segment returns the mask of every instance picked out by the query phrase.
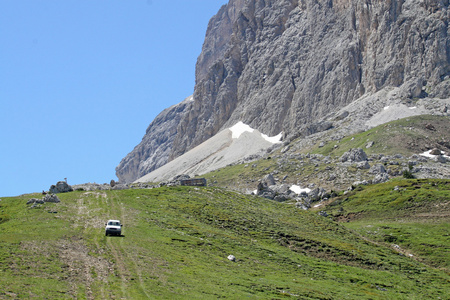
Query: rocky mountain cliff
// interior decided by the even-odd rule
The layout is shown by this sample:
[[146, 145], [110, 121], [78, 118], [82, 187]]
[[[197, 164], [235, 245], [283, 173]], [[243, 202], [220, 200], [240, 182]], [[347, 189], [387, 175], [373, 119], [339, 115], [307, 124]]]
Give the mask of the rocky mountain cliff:
[[115, 169], [121, 182], [129, 182], [170, 161], [210, 138], [221, 130], [241, 121], [266, 134], [273, 135], [284, 132], [286, 136], [298, 136], [312, 133], [321, 127], [314, 124], [361, 97], [392, 87], [400, 87], [399, 98], [412, 101], [422, 97], [449, 98], [450, 46], [448, 36], [449, 0], [274, 0], [230, 0], [211, 20], [208, 27], [202, 52], [198, 59], [196, 69], [196, 83], [192, 101], [185, 101], [162, 112], [150, 125], [141, 143]]

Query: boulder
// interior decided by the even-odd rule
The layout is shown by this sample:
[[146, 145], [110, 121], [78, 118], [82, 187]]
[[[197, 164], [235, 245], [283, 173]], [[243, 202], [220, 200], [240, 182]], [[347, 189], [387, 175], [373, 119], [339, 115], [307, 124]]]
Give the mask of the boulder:
[[271, 186], [275, 185], [275, 180], [272, 174], [269, 174], [265, 176], [262, 180], [262, 182], [266, 184], [267, 186]]
[[434, 159], [436, 162], [445, 163], [447, 162], [447, 158], [445, 156], [441, 155], [436, 155], [434, 158]]
[[355, 186], [364, 185], [369, 185], [370, 183], [370, 182], [366, 180], [361, 180], [363, 181], [356, 181], [352, 183], [352, 186], [357, 187]]
[[317, 214], [324, 217], [328, 217], [328, 213], [325, 211], [321, 211]]
[[296, 204], [294, 205], [298, 208], [300, 208], [304, 210], [308, 210], [311, 206], [310, 200], [306, 199], [299, 198]]
[[55, 185], [51, 185], [49, 192], [53, 194], [69, 192], [73, 191], [73, 188], [64, 181], [60, 181]]
[[309, 194], [308, 192], [308, 197], [310, 201], [316, 201], [321, 199], [324, 197], [329, 196], [324, 188], [314, 188]]
[[358, 162], [357, 164], [357, 168], [360, 169], [370, 169], [370, 163], [369, 165], [368, 161], [361, 161], [363, 162]]
[[28, 199], [27, 204], [43, 204], [44, 202], [44, 200], [42, 199], [33, 198], [29, 200]]
[[261, 181], [261, 182], [258, 183], [257, 190], [257, 195], [262, 195], [266, 190], [267, 192], [268, 188], [267, 184]]
[[375, 142], [371, 141], [366, 144], [366, 148], [370, 148], [375, 144], [373, 143]]
[[383, 174], [377, 174], [373, 180], [372, 181], [373, 184], [377, 184], [387, 182], [389, 179], [389, 175], [385, 173], [381, 173]]
[[290, 189], [290, 185], [286, 184], [283, 184], [279, 185], [273, 185], [269, 186], [269, 190], [270, 189], [276, 193], [281, 194], [289, 194], [291, 193]]
[[59, 203], [60, 201], [60, 199], [54, 194], [47, 194], [41, 199], [33, 198], [27, 201], [27, 205], [32, 204], [33, 204], [34, 208], [37, 204], [43, 204], [47, 202], [55, 203]]
[[386, 173], [386, 169], [385, 169], [384, 165], [380, 164], [376, 164], [378, 165], [375, 165], [371, 167], [369, 172], [373, 174], [382, 174]]
[[281, 195], [277, 195], [272, 199], [278, 202], [284, 202], [291, 199], [292, 198], [288, 196], [290, 195], [283, 194], [279, 194]]
[[366, 161], [369, 159], [368, 158], [365, 152], [361, 148], [357, 148], [355, 149], [351, 149], [343, 154], [340, 159], [341, 162], [357, 162]]
[[431, 150], [430, 154], [433, 155], [442, 155], [441, 151], [439, 149], [435, 148]]
[[42, 200], [45, 202], [57, 203], [61, 202], [59, 198], [54, 194], [47, 194], [47, 196], [46, 194]]

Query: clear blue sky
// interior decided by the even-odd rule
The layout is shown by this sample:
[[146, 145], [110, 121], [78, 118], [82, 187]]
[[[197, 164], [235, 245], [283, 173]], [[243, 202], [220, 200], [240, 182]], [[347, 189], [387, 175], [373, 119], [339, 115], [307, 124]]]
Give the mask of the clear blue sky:
[[88, 182], [104, 183], [116, 178], [115, 167], [141, 140], [147, 127], [158, 113], [193, 93], [196, 59], [200, 53], [209, 20], [228, 0], [2, 0], [0, 12], [0, 140], [0, 197], [12, 196], [49, 189], [50, 185], [67, 178], [70, 185]]

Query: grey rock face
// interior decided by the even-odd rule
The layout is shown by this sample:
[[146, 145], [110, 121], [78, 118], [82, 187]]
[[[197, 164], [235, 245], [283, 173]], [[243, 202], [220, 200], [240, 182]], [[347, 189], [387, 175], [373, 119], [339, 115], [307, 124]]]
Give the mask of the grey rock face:
[[73, 188], [64, 181], [59, 181], [56, 185], [52, 185], [49, 190], [49, 192], [54, 194], [61, 193], [69, 192], [73, 191]]
[[[215, 43], [223, 55], [213, 63], [200, 57], [196, 67], [201, 70], [195, 89], [194, 113], [180, 123], [171, 156], [175, 157], [216, 133], [222, 128], [240, 120], [267, 134], [273, 135], [283, 131], [291, 133], [307, 126], [336, 108], [342, 107], [368, 92], [374, 92], [386, 86], [401, 86], [404, 82], [410, 97], [420, 96], [424, 85], [436, 86], [449, 73], [447, 32], [448, 4], [441, 1], [426, 1], [419, 4], [415, 1], [315, 1], [305, 0], [257, 1], [231, 1], [212, 22], [216, 25], [206, 35], [203, 53], [216, 53]], [[215, 35], [223, 23], [223, 30], [232, 31], [226, 49]], [[224, 21], [218, 21], [221, 15]]]
[[[174, 121], [167, 116], [154, 121], [150, 126], [145, 137], [132, 156], [127, 156], [118, 167], [117, 173], [121, 181], [131, 181], [186, 152], [216, 134], [221, 130], [241, 121], [268, 135], [275, 135], [283, 131], [287, 136], [305, 135], [330, 128], [334, 124], [317, 122], [364, 95], [369, 95], [388, 87], [399, 87], [402, 98], [422, 98], [428, 95], [440, 98], [449, 98], [450, 51], [448, 19], [450, 15], [448, 0], [428, 0], [424, 1], [402, 0], [333, 0], [283, 0], [273, 1], [251, 0], [230, 0], [209, 23], [202, 52], [197, 62], [194, 101], [184, 108]], [[161, 137], [163, 141], [153, 142], [157, 137]]]
[[193, 98], [188, 96], [184, 101], [161, 112], [149, 126], [140, 144], [135, 147], [133, 151], [128, 154], [120, 163], [116, 168], [116, 174], [121, 183], [129, 183], [147, 174], [165, 164], [169, 161], [169, 157], [174, 139], [177, 133], [177, 126], [184, 114], [188, 113], [193, 103]]

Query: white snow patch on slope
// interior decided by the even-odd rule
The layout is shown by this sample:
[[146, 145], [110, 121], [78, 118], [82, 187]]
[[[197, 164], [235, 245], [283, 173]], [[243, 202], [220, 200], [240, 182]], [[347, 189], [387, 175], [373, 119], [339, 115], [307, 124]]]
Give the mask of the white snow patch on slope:
[[301, 188], [300, 186], [296, 185], [292, 185], [290, 188], [290, 190], [297, 194], [301, 194], [303, 192], [310, 193], [311, 191], [311, 189], [307, 188]]
[[268, 136], [264, 134], [261, 134], [264, 139], [274, 144], [277, 143], [281, 143], [282, 133], [279, 133], [278, 135], [271, 137]]
[[[241, 121], [240, 121], [233, 126], [229, 128], [232, 132], [232, 137], [233, 139], [237, 139], [245, 132], [253, 133], [254, 129], [249, 126], [250, 125], [245, 124]], [[282, 133], [272, 137], [270, 137], [267, 135], [261, 133], [261, 135], [265, 140], [274, 144], [277, 143], [281, 143]]]
[[[425, 151], [424, 153], [419, 154], [419, 155], [431, 158], [434, 158], [438, 155], [435, 155], [431, 154], [431, 151], [433, 150], [427, 150], [429, 151]], [[444, 157], [449, 158], [450, 158], [450, 156], [444, 155], [443, 155]]]
[[253, 133], [254, 129], [250, 127], [251, 126], [245, 124], [241, 121], [240, 121], [233, 126], [229, 128], [232, 132], [232, 138], [236, 139], [240, 137], [242, 133], [247, 132]]

